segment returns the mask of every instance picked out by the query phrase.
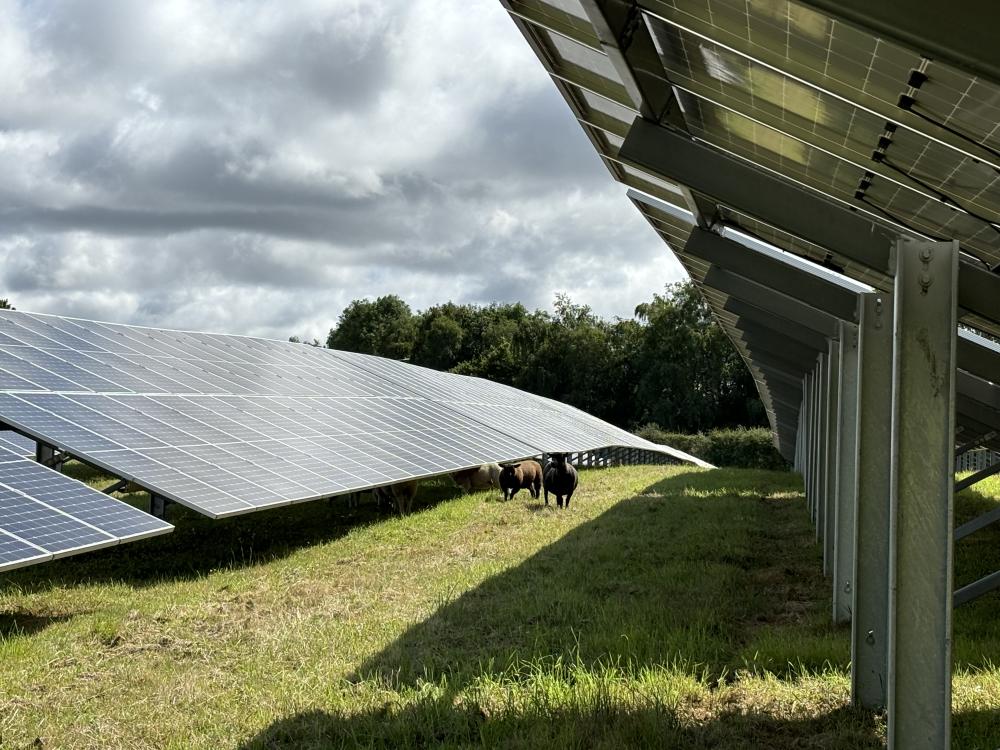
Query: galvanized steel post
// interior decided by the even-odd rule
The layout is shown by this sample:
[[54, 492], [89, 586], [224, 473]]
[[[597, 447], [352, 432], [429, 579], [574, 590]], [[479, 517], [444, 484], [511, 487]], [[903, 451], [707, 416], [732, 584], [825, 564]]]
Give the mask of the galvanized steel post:
[[825, 443], [824, 502], [823, 569], [825, 575], [832, 576], [835, 536], [835, 511], [838, 493], [838, 459], [840, 419], [839, 404], [840, 354], [839, 341], [831, 339], [828, 343], [828, 356], [826, 366], [828, 387], [826, 397]]
[[852, 699], [855, 704], [872, 709], [885, 708], [888, 676], [887, 671], [889, 586], [888, 562], [890, 469], [887, 459], [890, 449], [892, 413], [892, 297], [884, 292], [861, 294], [861, 319], [859, 324], [858, 435], [856, 450], [857, 469], [855, 564], [852, 622]]
[[827, 467], [826, 463], [827, 425], [827, 399], [828, 389], [827, 354], [819, 353], [817, 371], [819, 384], [817, 401], [816, 448], [816, 480], [815, 484], [816, 502], [814, 509], [814, 518], [816, 526], [816, 539], [822, 541], [825, 535], [825, 517], [826, 499], [825, 494]]
[[858, 326], [841, 320], [840, 325], [840, 355], [838, 448], [836, 501], [834, 509], [833, 576], [833, 621], [840, 624], [850, 620], [853, 606], [852, 598], [855, 552], [855, 505], [857, 481], [856, 470], [856, 452], [858, 428]]
[[889, 563], [888, 744], [896, 750], [944, 749], [950, 745], [953, 484], [954, 462], [955, 367], [957, 307], [958, 242], [902, 241], [897, 243], [894, 322]]

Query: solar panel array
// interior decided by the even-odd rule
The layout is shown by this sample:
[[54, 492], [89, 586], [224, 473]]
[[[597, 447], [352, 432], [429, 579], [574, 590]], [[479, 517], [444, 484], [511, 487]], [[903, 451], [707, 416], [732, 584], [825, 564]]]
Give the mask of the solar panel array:
[[[784, 454], [793, 452], [797, 405], [779, 416], [767, 375], [755, 368], [732, 315], [724, 309], [729, 297], [704, 282], [712, 265], [683, 254], [698, 217], [709, 225], [732, 228], [793, 254], [833, 268], [875, 289], [890, 291], [893, 283], [891, 270], [856, 261], [812, 238], [802, 237], [717, 195], [708, 195], [619, 154], [635, 119], [656, 117], [691, 137], [762, 172], [776, 174], [870, 221], [873, 230], [899, 236], [959, 239], [964, 255], [963, 265], [990, 270], [1000, 262], [1000, 84], [962, 71], [943, 60], [926, 58], [900, 44], [796, 2], [743, 3], [730, 0], [643, 0], [633, 5], [634, 18], [613, 46], [624, 44], [631, 81], [608, 53], [609, 37], [594, 19], [594, 7], [618, 8], [622, 3], [540, 2], [503, 0], [616, 180], [661, 202], [633, 201], [697, 282], [755, 375]], [[963, 324], [1000, 336], [1000, 305], [990, 305], [989, 298], [1000, 299], [1000, 278], [977, 278], [987, 301], [976, 310], [960, 309]], [[910, 96], [909, 107], [900, 107], [901, 95]]]
[[[1000, 11], [988, 4], [951, 8], [925, 0], [904, 4], [830, 0], [502, 0], [615, 179], [631, 188], [629, 197], [689, 273], [755, 379], [779, 449], [803, 474], [807, 506], [823, 546], [824, 573], [831, 575], [833, 621], [852, 621], [852, 697], [859, 706], [888, 709], [887, 734], [890, 748], [949, 746], [951, 608], [1000, 587], [1000, 572], [953, 591], [953, 493], [985, 474], [954, 482], [953, 453], [978, 445], [996, 445], [1000, 429], [1000, 347], [972, 331], [951, 331], [955, 306], [962, 324], [1000, 339], [1000, 57], [993, 33]], [[963, 535], [999, 520], [988, 513], [962, 526]], [[957, 280], [951, 267], [958, 242]], [[914, 273], [914, 257], [926, 271]]]
[[16, 445], [0, 439], [0, 571], [161, 534], [171, 531], [173, 527], [165, 522], [22, 456]]
[[133, 327], [3, 310], [0, 314], [0, 420], [26, 434], [210, 516], [221, 517], [462, 469], [488, 462], [523, 458], [543, 452], [591, 450], [611, 446], [635, 447], [696, 461], [683, 453], [645, 441], [572, 408], [481, 379], [448, 374], [380, 358], [264, 339]]

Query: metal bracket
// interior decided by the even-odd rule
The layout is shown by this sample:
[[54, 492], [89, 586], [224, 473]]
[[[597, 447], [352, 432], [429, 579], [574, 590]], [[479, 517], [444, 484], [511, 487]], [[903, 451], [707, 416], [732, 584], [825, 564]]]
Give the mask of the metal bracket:
[[128, 480], [122, 479], [101, 490], [102, 493], [110, 495], [111, 494], [122, 490], [128, 485]]
[[990, 466], [983, 469], [955, 483], [954, 491], [958, 492], [972, 486], [986, 478], [995, 474], [1000, 473], [1000, 462], [996, 462]]

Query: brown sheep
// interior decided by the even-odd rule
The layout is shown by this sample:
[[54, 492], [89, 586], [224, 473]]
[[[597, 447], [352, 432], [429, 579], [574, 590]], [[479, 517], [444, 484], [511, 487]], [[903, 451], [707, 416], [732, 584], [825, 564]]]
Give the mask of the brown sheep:
[[507, 464], [502, 467], [499, 478], [499, 483], [505, 500], [510, 500], [522, 488], [528, 488], [532, 498], [538, 499], [542, 484], [542, 467], [537, 461], [527, 460], [513, 464]]
[[495, 463], [491, 463], [456, 472], [451, 475], [456, 484], [466, 493], [479, 490], [498, 487], [499, 485], [500, 466]]
[[401, 515], [406, 515], [411, 511], [413, 502], [417, 491], [418, 483], [415, 479], [391, 485], [378, 487], [373, 490], [373, 496], [380, 507], [395, 507]]

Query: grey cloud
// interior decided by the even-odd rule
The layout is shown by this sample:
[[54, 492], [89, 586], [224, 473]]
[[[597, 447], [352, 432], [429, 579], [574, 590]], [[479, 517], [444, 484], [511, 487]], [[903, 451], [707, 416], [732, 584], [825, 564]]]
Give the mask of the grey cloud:
[[[0, 295], [27, 309], [141, 323], [283, 336], [324, 336], [342, 307], [355, 297], [398, 293], [419, 309], [449, 299], [462, 302], [521, 301], [530, 307], [549, 305], [556, 290], [570, 289], [606, 314], [624, 314], [679, 271], [664, 262], [665, 247], [630, 207], [511, 21], [492, 0], [462, 4], [339, 5], [198, 3], [189, 17], [167, 22], [154, 16], [166, 6], [120, 2], [52, 2], [22, 5], [22, 20], [37, 58], [34, 95], [4, 108], [0, 143]], [[443, 37], [424, 40], [430, 7]]]

